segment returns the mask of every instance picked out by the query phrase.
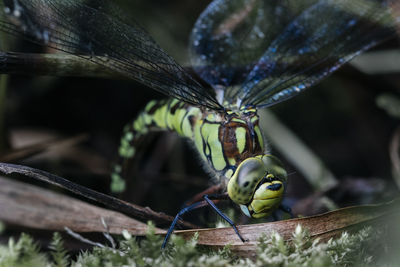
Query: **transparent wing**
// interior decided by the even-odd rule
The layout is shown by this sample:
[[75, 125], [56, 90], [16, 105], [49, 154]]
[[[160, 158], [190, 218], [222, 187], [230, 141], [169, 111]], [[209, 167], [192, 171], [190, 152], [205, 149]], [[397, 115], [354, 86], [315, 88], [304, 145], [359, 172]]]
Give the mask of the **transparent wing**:
[[49, 46], [65, 52], [81, 56], [148, 86], [160, 92], [192, 104], [218, 110], [223, 109], [214, 98], [214, 92], [210, 89], [206, 89], [194, 80], [168, 55], [164, 52], [142, 28], [134, 23], [127, 20], [118, 9], [109, 1], [103, 0], [89, 1], [85, 3], [81, 0], [4, 0], [4, 7], [0, 12], [0, 29], [11, 34], [20, 35], [29, 40]]
[[201, 78], [213, 86], [215, 90], [221, 89], [225, 91], [224, 100], [234, 100], [235, 96], [242, 88], [234, 85], [242, 84], [251, 70], [256, 64], [271, 43], [285, 28], [293, 20], [306, 8], [318, 0], [283, 0], [279, 1], [265, 0], [214, 0], [202, 13], [196, 22], [191, 34], [189, 45], [190, 56], [193, 68]]
[[215, 0], [201, 15], [192, 33], [191, 42], [191, 57], [197, 73], [216, 88], [224, 88], [224, 100], [231, 102], [262, 107], [269, 106], [287, 99], [299, 93], [322, 79], [363, 51], [395, 35], [395, 12], [399, 10], [399, 1], [385, 0], [322, 0], [318, 1], [306, 0]]

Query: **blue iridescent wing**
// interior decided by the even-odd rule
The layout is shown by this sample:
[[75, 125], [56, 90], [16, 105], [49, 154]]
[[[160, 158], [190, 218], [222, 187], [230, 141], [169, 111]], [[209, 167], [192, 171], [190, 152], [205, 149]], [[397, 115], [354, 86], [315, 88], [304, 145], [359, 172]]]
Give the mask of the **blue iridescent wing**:
[[16, 35], [20, 35], [28, 40], [49, 46], [62, 51], [83, 57], [87, 59], [128, 77], [160, 92], [192, 104], [218, 110], [223, 109], [215, 99], [213, 91], [203, 87], [186, 73], [184, 69], [180, 66], [156, 44], [154, 40], [139, 26], [133, 22], [126, 19], [118, 9], [109, 1], [103, 0], [89, 1], [85, 3], [81, 0], [4, 0], [4, 7], [0, 11], [0, 30]]
[[395, 35], [396, 18], [394, 14], [399, 11], [399, 1], [385, 0], [322, 0], [318, 1], [306, 0], [215, 0], [202, 14], [194, 27], [191, 38], [191, 56], [196, 72], [217, 90], [222, 89], [225, 101], [242, 105], [253, 105], [259, 107], [270, 106], [294, 96], [322, 79], [363, 51]]

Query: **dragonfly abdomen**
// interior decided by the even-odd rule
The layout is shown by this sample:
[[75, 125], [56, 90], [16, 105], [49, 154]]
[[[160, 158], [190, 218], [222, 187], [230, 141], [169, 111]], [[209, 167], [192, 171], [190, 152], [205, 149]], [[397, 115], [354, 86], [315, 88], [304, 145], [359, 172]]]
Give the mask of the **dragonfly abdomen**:
[[136, 153], [136, 149], [141, 139], [150, 132], [161, 131], [176, 131], [180, 136], [192, 137], [195, 121], [202, 117], [200, 109], [189, 105], [176, 99], [166, 99], [162, 100], [154, 100], [149, 102], [144, 109], [136, 118], [132, 123], [127, 124], [124, 128], [120, 143], [119, 151], [119, 162], [114, 167], [112, 175], [112, 189], [116, 188], [115, 192], [123, 190], [119, 185], [122, 181], [124, 161], [134, 157]]

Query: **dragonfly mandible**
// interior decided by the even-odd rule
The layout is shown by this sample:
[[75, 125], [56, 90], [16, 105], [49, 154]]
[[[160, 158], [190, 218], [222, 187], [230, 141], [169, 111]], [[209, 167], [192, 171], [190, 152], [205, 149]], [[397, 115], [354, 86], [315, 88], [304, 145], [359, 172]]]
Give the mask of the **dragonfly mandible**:
[[[287, 173], [281, 162], [270, 154], [260, 129], [257, 109], [269, 107], [293, 97], [315, 84], [364, 51], [395, 36], [399, 18], [396, 14], [400, 4], [393, 0], [213, 0], [201, 14], [193, 28], [190, 39], [190, 57], [194, 71], [210, 86], [203, 86], [186, 72], [178, 63], [160, 48], [144, 29], [124, 16], [117, 7], [104, 0], [86, 2], [75, 0], [4, 0], [0, 26], [2, 30], [71, 54], [83, 57], [171, 97], [165, 100], [150, 102], [132, 123], [126, 125], [118, 153], [124, 161], [135, 156], [135, 144], [150, 131], [172, 131], [191, 140], [201, 157], [208, 172], [226, 187], [226, 194], [248, 217], [259, 218], [267, 216], [280, 207], [286, 187]], [[239, 237], [243, 240], [233, 222], [216, 207], [209, 196], [205, 195], [203, 201], [187, 206], [178, 213], [167, 234], [164, 245], [181, 215], [202, 205], [205, 201], [234, 228]], [[116, 165], [112, 176], [115, 181], [121, 180], [122, 165]]]

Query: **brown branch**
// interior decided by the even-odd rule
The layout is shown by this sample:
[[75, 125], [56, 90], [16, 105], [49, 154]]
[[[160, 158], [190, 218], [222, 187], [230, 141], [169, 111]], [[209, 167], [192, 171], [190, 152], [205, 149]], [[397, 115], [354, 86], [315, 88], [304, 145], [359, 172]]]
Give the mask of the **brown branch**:
[[[14, 181], [0, 176], [0, 220], [8, 223], [31, 228], [58, 231], [64, 231], [65, 226], [76, 232], [104, 232], [105, 230], [102, 220], [102, 217], [107, 226], [107, 230], [111, 233], [120, 234], [124, 229], [135, 235], [144, 235], [147, 229], [147, 225], [139, 221], [117, 212], [98, 207], [84, 202], [52, 191], [28, 184]], [[156, 228], [156, 233], [164, 233], [164, 230]]]
[[[163, 223], [169, 223], [173, 221], [173, 217], [167, 215], [163, 213], [153, 211], [148, 207], [142, 207], [116, 198], [93, 190], [71, 182], [63, 178], [44, 171], [24, 166], [5, 163], [0, 163], [0, 172], [7, 174], [16, 173], [24, 175], [28, 177], [61, 187], [73, 193], [102, 204], [112, 209], [143, 220], [153, 220], [156, 224]], [[198, 228], [194, 225], [180, 220], [179, 224], [184, 227], [189, 228]]]

